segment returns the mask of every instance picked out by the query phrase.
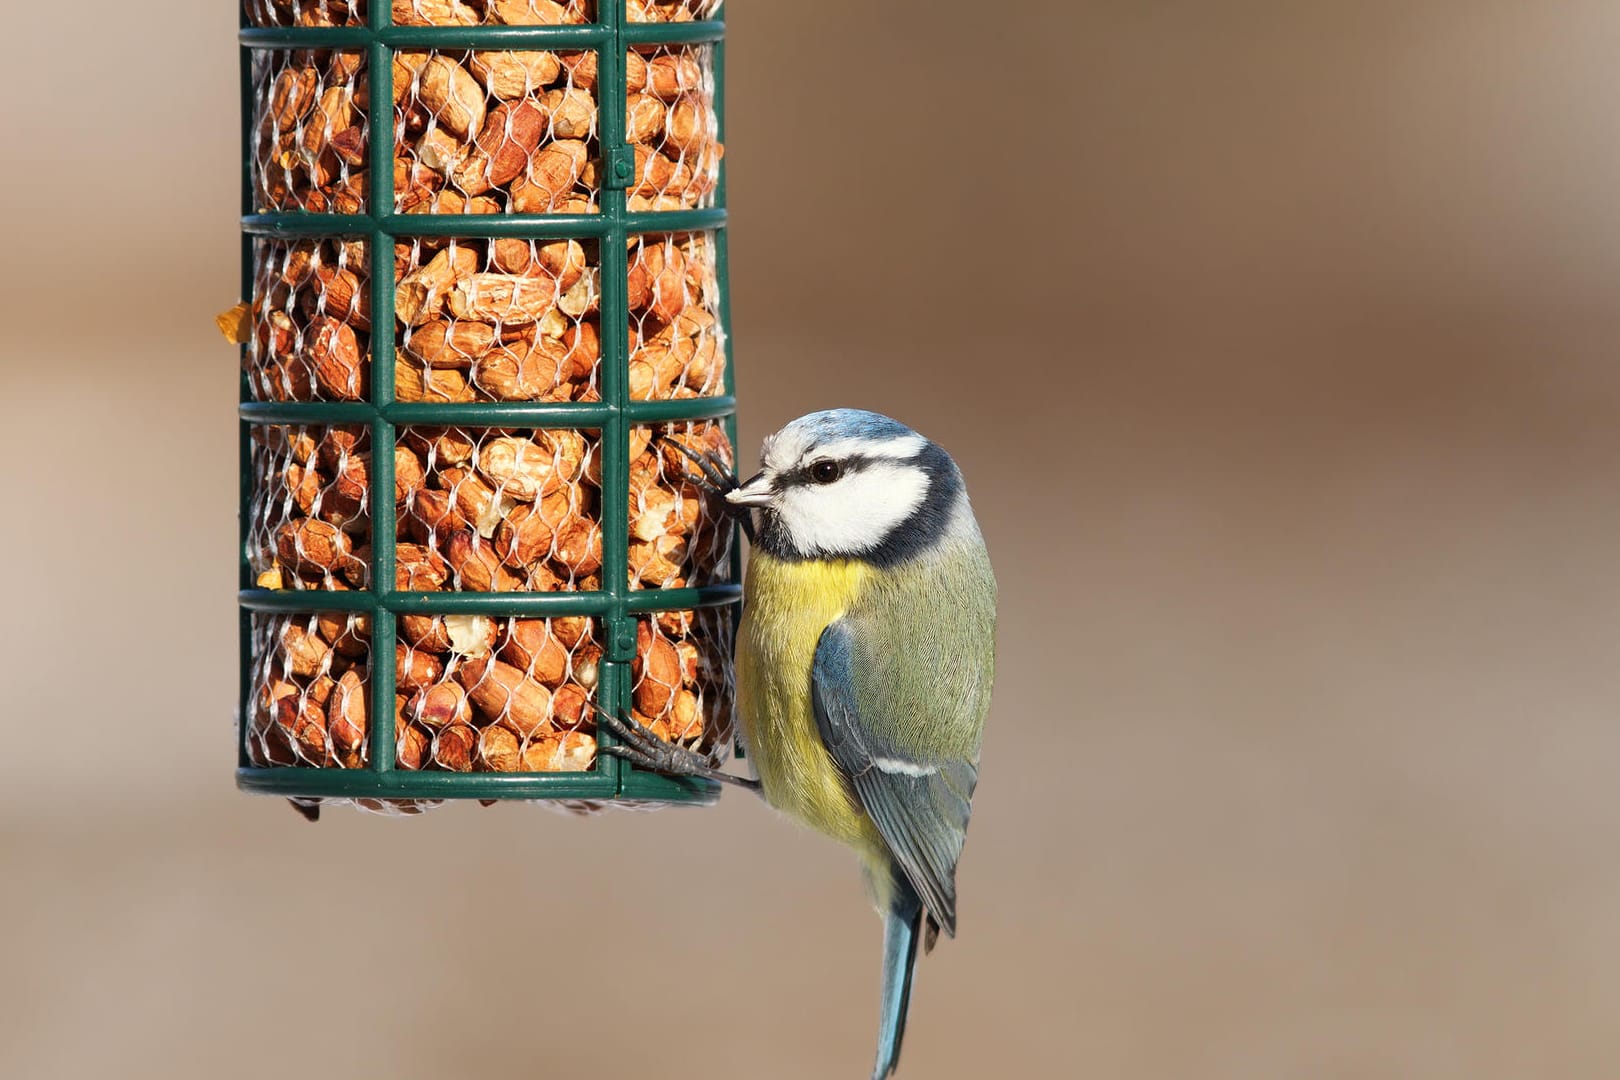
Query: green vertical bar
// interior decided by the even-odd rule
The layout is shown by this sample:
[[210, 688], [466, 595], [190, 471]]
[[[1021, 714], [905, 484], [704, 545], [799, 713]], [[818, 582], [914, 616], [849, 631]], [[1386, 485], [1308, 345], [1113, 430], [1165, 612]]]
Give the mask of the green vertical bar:
[[[629, 433], [624, 413], [628, 400], [628, 359], [627, 260], [624, 218], [626, 191], [610, 184], [607, 160], [624, 142], [626, 102], [623, 35], [625, 0], [600, 0], [598, 16], [608, 27], [607, 41], [598, 57], [598, 120], [603, 182], [598, 197], [609, 226], [598, 251], [601, 264], [600, 337], [602, 343], [603, 399], [614, 411], [601, 432], [602, 474], [603, 588], [610, 598], [603, 628], [605, 645], [598, 690], [601, 707], [618, 716], [628, 712], [628, 659], [634, 654], [634, 620], [625, 611], [624, 597], [628, 589], [628, 497]], [[622, 792], [625, 765], [617, 756], [598, 754], [597, 767], [613, 784], [615, 793]], [[602, 745], [613, 745], [612, 736], [599, 728], [598, 737]]]
[[[723, 146], [726, 136], [725, 93], [725, 42], [723, 38], [712, 45], [712, 60], [714, 81], [713, 94], [713, 103], [717, 124], [717, 137]], [[715, 206], [724, 209], [727, 204], [726, 183], [727, 171], [723, 155], [719, 167], [719, 173], [715, 193]]]
[[[729, 269], [729, 229], [724, 226], [715, 231], [717, 281], [720, 291], [719, 314], [724, 362], [723, 386], [726, 394], [735, 398], [736, 390]], [[723, 38], [713, 46], [714, 91], [713, 96], [717, 125], [717, 137], [724, 146], [726, 138], [725, 65], [726, 46]], [[739, 585], [743, 579], [743, 550], [740, 524], [731, 520], [729, 581]], [[752, 470], [744, 468], [736, 413], [732, 412], [725, 419], [724, 426], [733, 449], [735, 474], [745, 476]], [[722, 647], [735, 656], [735, 636], [739, 625], [741, 603], [732, 605], [724, 615], [717, 613], [716, 618], [727, 618]], [[744, 751], [736, 716], [735, 671], [729, 691], [733, 705], [731, 738], [734, 757], [743, 758]], [[716, 207], [727, 208], [727, 163], [722, 155], [715, 195]]]
[[[245, 216], [253, 212], [253, 53], [245, 47], [239, 47], [240, 139], [242, 178], [240, 193], [241, 213]], [[246, 550], [253, 488], [250, 424], [238, 420], [239, 499], [237, 556], [238, 562], [239, 590], [255, 585]], [[246, 732], [251, 718], [252, 616], [246, 609], [239, 608], [239, 683], [236, 743], [238, 768], [251, 766], [247, 749]], [[240, 291], [242, 301], [252, 302], [254, 238], [244, 232], [240, 238]], [[250, 400], [250, 386], [245, 367], [248, 345], [244, 344], [238, 350], [239, 401]], [[247, 26], [246, 6], [239, 13], [239, 26]]]
[[[369, 139], [369, 197], [366, 213], [372, 224], [369, 239], [373, 313], [371, 401], [378, 408], [394, 402], [394, 237], [381, 224], [383, 218], [391, 213], [395, 196], [393, 182], [393, 142], [394, 120], [391, 54], [387, 46], [374, 41], [369, 48], [369, 82], [371, 95], [368, 109]], [[372, 17], [374, 26], [385, 17], [389, 7], [378, 0], [374, 0]], [[390, 526], [390, 559], [392, 530]]]
[[[716, 278], [719, 289], [719, 316], [724, 362], [723, 383], [724, 393], [731, 396], [736, 394], [735, 367], [733, 361], [731, 316], [731, 297], [729, 279], [728, 229], [724, 226], [715, 230]], [[717, 123], [717, 138], [725, 144], [724, 69], [725, 44], [723, 40], [713, 45], [714, 101]], [[727, 174], [726, 159], [722, 156], [715, 194], [716, 207], [724, 210], [727, 200]], [[742, 472], [735, 411], [726, 417], [724, 426], [737, 460], [737, 471]], [[740, 557], [740, 529], [733, 523], [733, 550]], [[733, 581], [739, 578], [740, 558], [733, 558]]]
[[[715, 230], [716, 276], [720, 292], [719, 305], [719, 323], [722, 337], [721, 346], [724, 362], [723, 385], [725, 394], [735, 397], [736, 385], [732, 332], [731, 291], [729, 285], [729, 228], [724, 226]], [[713, 45], [714, 101], [717, 125], [717, 137], [724, 145], [726, 137], [725, 82], [725, 43], [723, 39]], [[743, 550], [740, 524], [731, 520], [729, 581], [739, 585], [743, 579]], [[753, 470], [744, 467], [736, 414], [732, 412], [724, 419], [724, 429], [733, 448], [734, 470], [738, 476], [745, 476]], [[736, 603], [730, 607], [727, 630], [722, 646], [734, 655], [741, 605]], [[720, 163], [715, 195], [716, 206], [723, 209], [727, 206], [727, 163], [724, 155]], [[734, 756], [741, 758], [744, 754], [734, 709], [732, 739]], [[735, 705], [735, 673], [732, 686], [728, 688]]]
[[373, 224], [368, 236], [372, 320], [370, 397], [373, 408], [371, 485], [372, 545], [370, 592], [372, 599], [372, 719], [371, 768], [382, 773], [394, 769], [397, 742], [393, 724], [395, 689], [395, 618], [383, 599], [395, 588], [395, 549], [397, 520], [393, 509], [395, 428], [383, 417], [381, 409], [394, 401], [394, 240], [379, 222], [393, 207], [393, 93], [390, 49], [374, 36], [388, 25], [392, 7], [383, 0], [372, 0], [369, 21], [374, 37], [368, 48], [369, 86], [369, 196], [365, 211]]

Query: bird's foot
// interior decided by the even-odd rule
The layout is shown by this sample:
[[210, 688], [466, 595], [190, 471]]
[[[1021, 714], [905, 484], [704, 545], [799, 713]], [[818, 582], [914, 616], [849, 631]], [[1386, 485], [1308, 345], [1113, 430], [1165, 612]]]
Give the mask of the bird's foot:
[[618, 757], [637, 767], [665, 775], [699, 777], [733, 785], [759, 793], [759, 782], [727, 773], [715, 767], [708, 757], [693, 750], [666, 741], [631, 716], [615, 716], [598, 709], [598, 725], [611, 733], [619, 742], [615, 745], [602, 747], [601, 752]]
[[726, 501], [724, 496], [742, 486], [728, 464], [714, 452], [709, 450], [698, 452], [676, 439], [670, 438], [665, 442], [696, 466], [697, 472], [686, 469], [683, 473], [684, 479], [720, 500], [725, 513], [739, 522], [750, 541], [754, 539], [752, 514], [745, 508], [736, 506]]
[[699, 473], [686, 472], [684, 478], [715, 495], [722, 496], [740, 486], [736, 477], [731, 471], [729, 465], [714, 452], [709, 450], [698, 452], [675, 438], [665, 438], [666, 443], [694, 464]]

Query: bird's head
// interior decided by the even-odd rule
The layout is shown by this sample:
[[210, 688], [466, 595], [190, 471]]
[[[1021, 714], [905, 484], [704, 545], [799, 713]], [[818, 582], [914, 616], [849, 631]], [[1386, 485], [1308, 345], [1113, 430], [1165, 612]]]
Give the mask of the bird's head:
[[966, 519], [971, 522], [960, 472], [944, 449], [897, 421], [876, 413], [849, 408], [812, 413], [791, 422], [764, 442], [760, 472], [725, 496], [731, 506], [753, 512], [758, 548], [781, 559], [859, 559], [885, 566], [903, 562], [935, 547]]

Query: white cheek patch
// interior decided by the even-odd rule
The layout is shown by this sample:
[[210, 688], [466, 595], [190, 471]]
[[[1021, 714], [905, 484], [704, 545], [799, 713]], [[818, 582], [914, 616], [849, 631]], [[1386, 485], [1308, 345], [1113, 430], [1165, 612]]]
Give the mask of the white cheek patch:
[[916, 511], [925, 498], [929, 483], [927, 475], [915, 466], [875, 462], [828, 485], [795, 485], [782, 494], [778, 508], [779, 518], [798, 550], [807, 554], [834, 554], [858, 552], [874, 547]]

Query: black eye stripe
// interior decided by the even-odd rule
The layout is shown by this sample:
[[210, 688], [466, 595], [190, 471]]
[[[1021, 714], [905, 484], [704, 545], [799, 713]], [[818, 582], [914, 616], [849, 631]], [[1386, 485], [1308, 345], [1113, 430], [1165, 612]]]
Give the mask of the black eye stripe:
[[818, 465], [830, 461], [839, 467], [840, 478], [860, 472], [875, 464], [914, 465], [918, 462], [916, 458], [907, 459], [861, 455], [855, 455], [840, 459], [817, 459], [795, 470], [785, 478], [785, 483], [813, 485], [829, 481], [818, 481], [813, 472]]

